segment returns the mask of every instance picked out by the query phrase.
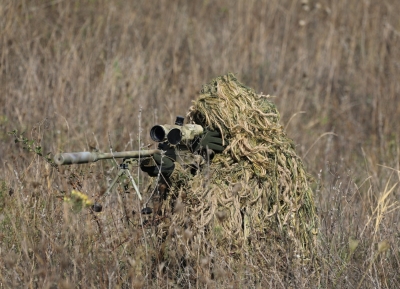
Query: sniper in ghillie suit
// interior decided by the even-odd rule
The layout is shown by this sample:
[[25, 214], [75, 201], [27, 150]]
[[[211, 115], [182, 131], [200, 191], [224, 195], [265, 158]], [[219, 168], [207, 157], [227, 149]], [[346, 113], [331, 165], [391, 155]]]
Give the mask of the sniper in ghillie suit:
[[[181, 286], [186, 286], [195, 280], [198, 275], [211, 279], [222, 279], [217, 283], [221, 285], [236, 274], [240, 274], [259, 285], [270, 278], [290, 279], [289, 268], [300, 266], [310, 277], [318, 271], [315, 242], [318, 223], [308, 175], [301, 160], [295, 152], [294, 145], [281, 126], [279, 112], [267, 96], [258, 94], [238, 81], [232, 73], [214, 79], [203, 87], [198, 98], [193, 101], [184, 124], [183, 118], [178, 118], [174, 125], [155, 126], [151, 131], [151, 138], [160, 143], [156, 150], [117, 153], [113, 156], [106, 154], [81, 153], [57, 155], [55, 160], [59, 165], [95, 161], [100, 158], [120, 157], [124, 158], [120, 171], [112, 186], [122, 174], [129, 174], [131, 160], [140, 158], [140, 169], [155, 179], [148, 191], [152, 198], [152, 206], [145, 208], [141, 213], [154, 215], [153, 221], [142, 224], [144, 228], [151, 228], [152, 236], [158, 243], [159, 252], [152, 258], [156, 269], [161, 267], [168, 278], [177, 279]], [[135, 186], [139, 198], [142, 199], [139, 189]], [[269, 273], [264, 268], [272, 268]]]

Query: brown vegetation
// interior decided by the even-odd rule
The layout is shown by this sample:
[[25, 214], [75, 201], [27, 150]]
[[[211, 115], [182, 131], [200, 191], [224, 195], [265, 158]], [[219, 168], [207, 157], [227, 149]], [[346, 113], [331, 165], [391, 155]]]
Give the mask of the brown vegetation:
[[[336, 1], [243, 0], [237, 1], [153, 1], [91, 0], [73, 1], [5, 0], [0, 3], [0, 141], [0, 288], [110, 288], [175, 287], [177, 283], [193, 287], [330, 288], [400, 288], [399, 213], [396, 202], [399, 198], [399, 138], [400, 106], [396, 103], [400, 93], [400, 4], [396, 0]], [[152, 143], [147, 133], [151, 125], [158, 123], [172, 123], [177, 115], [185, 114], [204, 83], [229, 71], [258, 92], [277, 96], [273, 99], [282, 117], [281, 122], [297, 146], [296, 150], [315, 179], [314, 191], [321, 223], [318, 248], [321, 264], [318, 278], [312, 280], [301, 270], [290, 266], [294, 260], [288, 258], [287, 277], [270, 274], [249, 275], [245, 267], [238, 263], [236, 269], [214, 266], [206, 257], [196, 261], [201, 265], [196, 272], [183, 271], [173, 279], [164, 278], [167, 264], [153, 268], [153, 258], [159, 249], [150, 230], [137, 225], [146, 217], [138, 214], [142, 207], [133, 190], [129, 195], [119, 188], [110, 195], [102, 195], [108, 183], [117, 173], [114, 163], [107, 161], [87, 165], [55, 168], [45, 159], [47, 152], [97, 150], [104, 151], [135, 150]], [[75, 214], [61, 198], [73, 189], [77, 189], [103, 205], [103, 212], [96, 214], [87, 208]], [[139, 170], [133, 172], [145, 194], [146, 177]], [[198, 274], [195, 283], [187, 274]], [[183, 238], [190, 238], [189, 232], [182, 232]], [[281, 250], [291, 251], [283, 242]], [[17, 129], [15, 136], [6, 133]], [[265, 271], [271, 272], [272, 264]]]

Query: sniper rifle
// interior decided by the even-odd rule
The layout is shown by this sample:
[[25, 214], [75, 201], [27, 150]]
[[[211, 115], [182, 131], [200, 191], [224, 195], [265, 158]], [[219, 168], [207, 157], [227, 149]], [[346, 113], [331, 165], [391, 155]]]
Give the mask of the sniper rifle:
[[[116, 177], [110, 185], [105, 194], [109, 193], [118, 180], [124, 175], [128, 176], [140, 200], [142, 200], [142, 198], [138, 188], [130, 172], [133, 164], [141, 159], [150, 158], [155, 154], [162, 154], [165, 152], [159, 149], [154, 149], [150, 150], [143, 150], [105, 153], [95, 152], [75, 152], [59, 153], [54, 156], [54, 162], [58, 165], [62, 165], [81, 164], [95, 162], [99, 160], [123, 158], [123, 160], [119, 167], [119, 171]], [[156, 142], [168, 142], [171, 146], [175, 148], [178, 162], [185, 163], [189, 162], [193, 157], [190, 147], [190, 143], [200, 136], [205, 131], [201, 125], [193, 124], [183, 124], [185, 118], [178, 116], [174, 125], [156, 125], [151, 128], [150, 133], [150, 137]]]

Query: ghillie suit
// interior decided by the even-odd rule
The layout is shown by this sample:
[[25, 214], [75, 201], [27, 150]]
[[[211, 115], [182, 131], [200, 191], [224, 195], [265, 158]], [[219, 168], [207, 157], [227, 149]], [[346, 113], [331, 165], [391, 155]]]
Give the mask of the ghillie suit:
[[[308, 269], [307, 274], [315, 269], [315, 235], [317, 228], [317, 221], [312, 192], [302, 162], [295, 152], [293, 143], [286, 135], [279, 123], [279, 114], [274, 104], [264, 96], [258, 95], [251, 89], [243, 85], [230, 73], [213, 80], [202, 88], [200, 97], [195, 101], [188, 114], [189, 120], [212, 130], [218, 129], [228, 145], [222, 154], [217, 154], [205, 164], [197, 174], [193, 175], [178, 164], [170, 178], [169, 201], [165, 202], [164, 212], [171, 217], [164, 228], [168, 231], [163, 242], [165, 266], [169, 272], [187, 282], [193, 282], [197, 275], [212, 281], [220, 278], [222, 283], [239, 276], [247, 284], [260, 284], [272, 278], [291, 279], [299, 272]], [[297, 265], [304, 269], [296, 271]]]

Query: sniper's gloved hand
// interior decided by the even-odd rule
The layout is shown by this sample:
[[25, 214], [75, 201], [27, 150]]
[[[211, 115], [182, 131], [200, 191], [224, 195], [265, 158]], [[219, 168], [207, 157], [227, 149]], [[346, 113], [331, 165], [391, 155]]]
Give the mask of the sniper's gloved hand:
[[224, 150], [226, 145], [228, 144], [227, 139], [223, 145], [223, 141], [222, 136], [220, 132], [216, 130], [212, 131], [207, 129], [205, 129], [205, 131], [201, 137], [193, 142], [192, 146], [193, 152], [198, 152], [199, 154], [203, 154], [203, 152], [209, 153], [209, 150], [212, 150], [212, 153], [220, 153]]
[[168, 178], [172, 173], [174, 171], [176, 158], [175, 148], [169, 145], [170, 144], [166, 142], [158, 144], [158, 149], [165, 151], [165, 153], [161, 154], [158, 153], [153, 155], [153, 159], [146, 159], [141, 162], [140, 166], [141, 170], [148, 173], [152, 177], [156, 177], [160, 173], [165, 177], [163, 178]]

